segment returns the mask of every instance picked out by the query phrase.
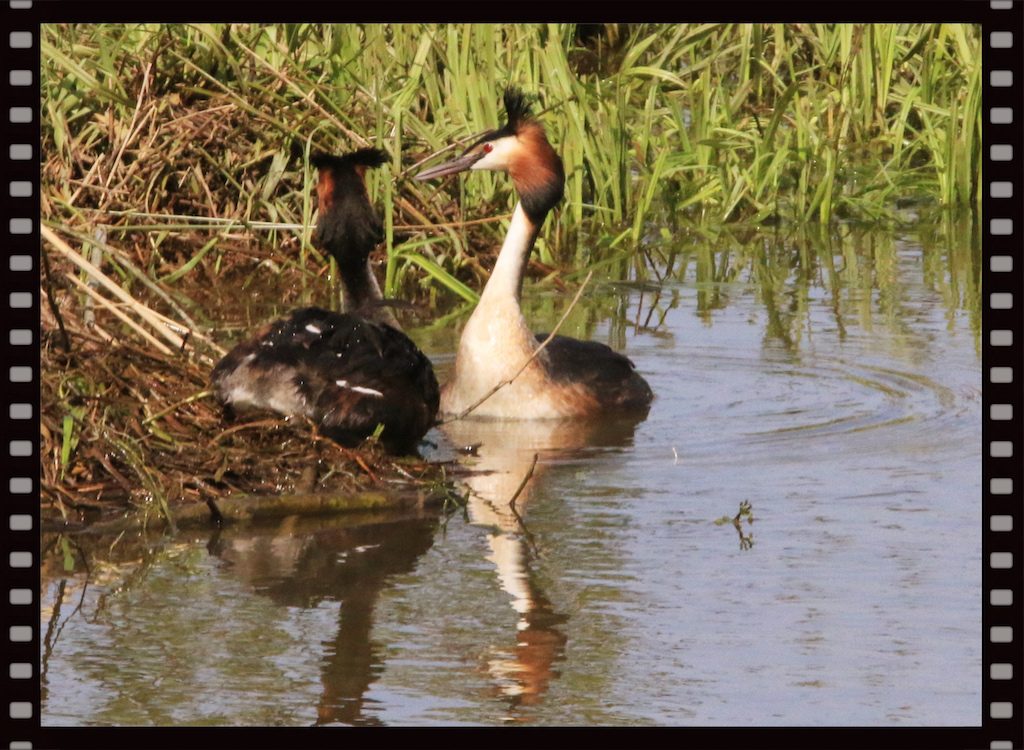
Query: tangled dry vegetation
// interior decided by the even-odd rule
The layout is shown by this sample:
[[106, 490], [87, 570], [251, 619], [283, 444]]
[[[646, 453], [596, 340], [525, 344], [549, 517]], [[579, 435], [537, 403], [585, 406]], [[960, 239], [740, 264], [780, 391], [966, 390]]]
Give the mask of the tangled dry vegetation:
[[[220, 502], [231, 495], [328, 493], [351, 498], [354, 509], [362, 507], [360, 497], [368, 492], [437, 494], [446, 468], [416, 458], [387, 456], [372, 442], [352, 451], [318, 435], [307, 422], [266, 417], [224, 423], [220, 408], [207, 391], [211, 364], [224, 350], [203, 332], [158, 284], [138, 285], [137, 299], [50, 230], [45, 228], [41, 354], [41, 406], [42, 505], [45, 519], [67, 523], [89, 522], [130, 511], [171, 521], [181, 504]], [[131, 258], [119, 257], [121, 268], [135, 268]]]
[[[42, 169], [41, 213], [47, 225], [42, 246], [41, 401], [42, 513], [52, 523], [90, 522], [128, 512], [170, 519], [188, 504], [219, 502], [232, 495], [328, 492], [357, 502], [361, 494], [380, 491], [435, 493], [446, 468], [416, 459], [387, 456], [373, 442], [351, 451], [317, 435], [312, 424], [268, 417], [227, 424], [208, 390], [210, 368], [233, 340], [263, 322], [265, 309], [283, 309], [309, 303], [336, 306], [327, 260], [308, 244], [313, 209], [302, 150], [311, 144], [300, 139], [329, 117], [349, 147], [369, 143], [317, 105], [296, 112], [283, 131], [267, 127], [268, 101], [254, 95], [259, 112], [236, 90], [194, 94], [188, 90], [209, 75], [179, 76], [169, 91], [170, 79], [156, 71], [167, 52], [164, 46], [116, 78], [117, 90], [105, 89], [106, 104], [91, 112], [74, 100], [75, 84], [51, 88]], [[392, 207], [395, 222], [429, 222], [410, 202], [399, 198]], [[241, 302], [245, 298], [269, 300], [254, 312]], [[288, 90], [289, 82], [279, 75], [274, 89]], [[252, 225], [253, 215], [274, 226]]]

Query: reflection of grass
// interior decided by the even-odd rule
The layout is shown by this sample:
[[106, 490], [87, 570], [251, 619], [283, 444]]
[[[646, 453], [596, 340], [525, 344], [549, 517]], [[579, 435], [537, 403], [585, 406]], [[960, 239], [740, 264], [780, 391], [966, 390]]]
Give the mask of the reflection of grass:
[[441, 527], [443, 531], [447, 529], [448, 520], [457, 512], [465, 522], [469, 522], [468, 506], [469, 496], [468, 492], [459, 490], [454, 483], [448, 480], [446, 473], [442, 470], [441, 478], [430, 485], [430, 492], [435, 493], [442, 497], [441, 510]]
[[[845, 337], [851, 324], [869, 330], [877, 324], [904, 334], [914, 321], [907, 297], [908, 263], [921, 265], [925, 285], [935, 290], [944, 302], [949, 320], [962, 311], [968, 315], [976, 340], [980, 333], [980, 236], [971, 214], [953, 218], [942, 214], [937, 223], [919, 223], [904, 242], [892, 229], [843, 224], [833, 230], [812, 226], [776, 231], [753, 231], [745, 227], [722, 228], [713, 243], [707, 243], [704, 234], [680, 232], [672, 248], [678, 257], [673, 276], [697, 287], [697, 313], [710, 322], [714, 310], [727, 304], [731, 285], [751, 284], [766, 311], [765, 337], [796, 349], [810, 328], [811, 306], [827, 304], [839, 336]], [[905, 253], [901, 249], [918, 247], [920, 251]]]
[[[891, 332], [894, 346], [914, 347], [920, 291], [914, 292], [922, 281], [941, 301], [951, 330], [955, 317], [966, 315], [976, 348], [980, 352], [980, 231], [972, 213], [952, 215], [940, 211], [935, 222], [930, 216], [906, 230], [845, 224], [830, 229], [816, 225], [760, 229], [742, 225], [723, 225], [712, 235], [683, 221], [671, 241], [654, 246], [653, 265], [643, 269], [643, 278], [681, 282], [695, 290], [695, 314], [712, 326], [717, 311], [732, 305], [741, 296], [754, 294], [763, 312], [764, 339], [795, 353], [825, 325], [842, 341], [858, 328], [866, 333], [878, 328]], [[624, 296], [594, 293], [567, 319], [566, 331], [573, 336], [592, 337], [599, 322], [608, 321], [611, 329], [605, 342], [621, 348], [626, 344], [626, 332], [633, 328], [657, 335], [667, 310], [680, 306], [680, 286], [645, 282], [632, 310], [623, 307]], [[565, 295], [544, 294], [542, 284], [527, 291], [528, 317], [540, 331], [544, 321], [556, 319], [565, 305]]]

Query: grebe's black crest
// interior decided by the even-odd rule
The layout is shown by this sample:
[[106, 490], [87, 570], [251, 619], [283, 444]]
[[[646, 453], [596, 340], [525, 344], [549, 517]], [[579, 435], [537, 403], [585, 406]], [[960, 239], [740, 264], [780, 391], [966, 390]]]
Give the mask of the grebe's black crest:
[[485, 133], [468, 147], [464, 153], [468, 153], [484, 142], [493, 141], [504, 137], [516, 135], [525, 124], [534, 120], [531, 108], [531, 103], [534, 97], [523, 92], [516, 87], [509, 86], [505, 90], [503, 98], [506, 114], [506, 122], [502, 127]]
[[531, 108], [532, 97], [526, 94], [517, 88], [510, 86], [504, 92], [503, 100], [507, 118], [507, 122], [503, 129], [508, 134], [514, 134], [526, 122], [533, 119]]
[[339, 156], [331, 155], [324, 152], [313, 152], [310, 157], [310, 163], [319, 169], [323, 168], [344, 169], [359, 166], [370, 168], [376, 168], [388, 162], [390, 157], [383, 150], [375, 148], [364, 148]]

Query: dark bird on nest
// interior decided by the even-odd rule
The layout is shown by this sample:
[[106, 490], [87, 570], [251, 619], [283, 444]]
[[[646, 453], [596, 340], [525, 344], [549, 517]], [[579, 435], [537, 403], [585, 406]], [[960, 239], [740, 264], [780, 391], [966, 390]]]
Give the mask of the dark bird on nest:
[[266, 409], [283, 415], [309, 417], [322, 433], [344, 445], [355, 445], [381, 428], [380, 440], [393, 453], [414, 450], [419, 440], [434, 423], [439, 403], [439, 389], [430, 361], [401, 330], [389, 308], [382, 303], [381, 291], [369, 265], [369, 254], [384, 237], [380, 220], [370, 202], [364, 181], [365, 171], [387, 162], [385, 152], [367, 147], [338, 157], [317, 152], [309, 160], [318, 170], [318, 221], [312, 238], [315, 246], [330, 253], [337, 261], [346, 311], [341, 314], [314, 307], [302, 308], [265, 326], [255, 337], [237, 345], [215, 367], [212, 373], [214, 392], [229, 417], [237, 410]]

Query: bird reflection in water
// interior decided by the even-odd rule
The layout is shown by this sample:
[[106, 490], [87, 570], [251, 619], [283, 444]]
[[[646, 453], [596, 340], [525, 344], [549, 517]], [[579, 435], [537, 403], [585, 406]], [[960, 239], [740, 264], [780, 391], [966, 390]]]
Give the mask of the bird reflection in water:
[[338, 626], [333, 639], [322, 642], [321, 691], [315, 724], [379, 725], [381, 720], [366, 711], [366, 692], [384, 670], [384, 648], [371, 638], [376, 602], [391, 577], [412, 571], [418, 559], [432, 546], [438, 524], [437, 513], [396, 518], [393, 514], [374, 518], [338, 518], [317, 522], [289, 519], [262, 532], [247, 529], [245, 536], [216, 535], [208, 546], [210, 552], [228, 563], [237, 577], [280, 606], [312, 608], [327, 600], [339, 602]]
[[517, 721], [516, 707], [540, 704], [552, 680], [558, 677], [557, 664], [563, 659], [567, 638], [563, 627], [569, 616], [559, 613], [546, 596], [535, 568], [541, 554], [529, 529], [527, 511], [532, 499], [541, 495], [555, 460], [570, 458], [584, 448], [630, 445], [637, 424], [645, 414], [594, 420], [496, 420], [467, 418], [446, 423], [441, 428], [453, 446], [476, 446], [463, 462], [469, 473], [462, 480], [469, 488], [468, 513], [471, 523], [488, 528], [489, 560], [494, 564], [500, 586], [511, 598], [511, 606], [518, 616], [514, 648], [495, 646], [485, 665], [501, 695], [507, 699], [510, 712], [506, 720]]
[[[421, 515], [341, 517], [319, 521], [288, 519], [273, 527], [247, 528], [242, 536], [228, 530], [210, 540], [209, 551], [230, 565], [233, 575], [279, 605], [312, 609], [325, 601], [340, 603], [335, 636], [323, 642], [317, 724], [373, 725], [381, 723], [365, 696], [385, 668], [385, 646], [372, 640], [375, 606], [394, 576], [414, 571], [418, 560], [432, 547], [440, 522], [436, 512]], [[469, 491], [467, 511], [472, 524], [487, 528], [490, 561], [517, 617], [514, 633], [489, 647], [484, 667], [507, 708], [507, 721], [524, 719], [516, 710], [539, 704], [558, 673], [558, 664], [564, 657], [567, 638], [564, 626], [569, 619], [548, 598], [537, 570], [542, 561], [543, 536], [532, 543], [529, 532], [529, 508], [559, 468], [552, 463], [571, 458], [585, 448], [625, 446], [631, 443], [639, 417], [597, 420], [546, 420], [516, 421], [465, 419], [444, 424], [442, 428], [454, 446], [479, 444], [475, 455], [464, 458], [467, 474], [462, 478]], [[514, 512], [508, 503], [518, 490]]]

